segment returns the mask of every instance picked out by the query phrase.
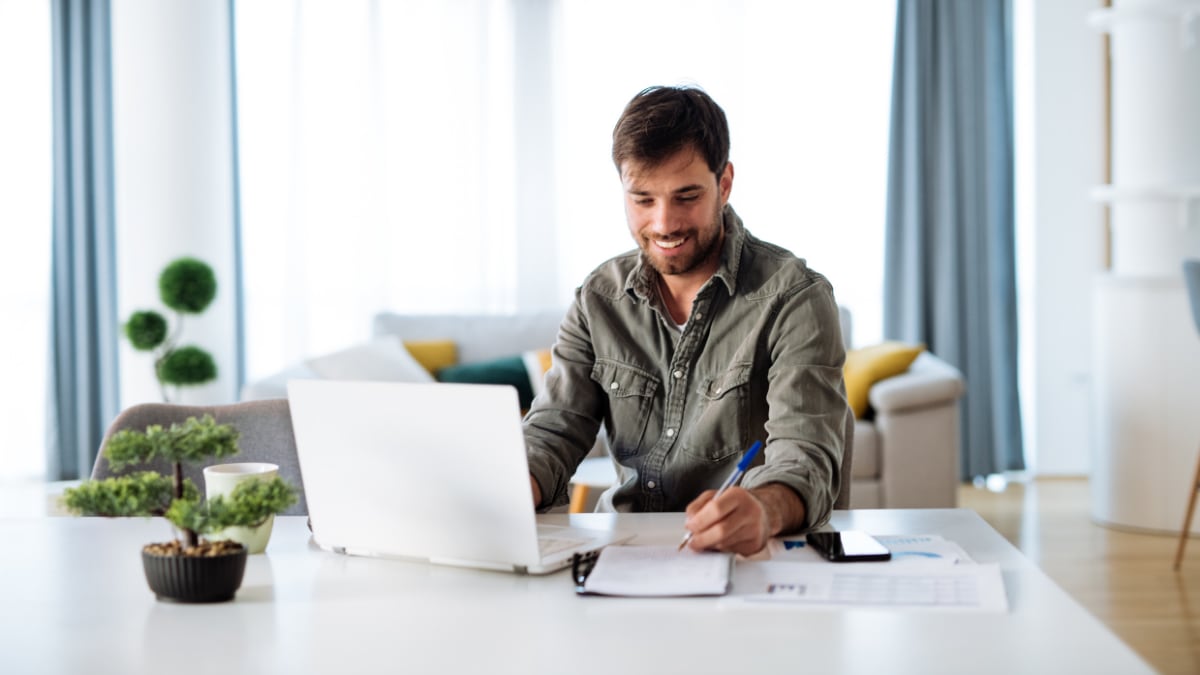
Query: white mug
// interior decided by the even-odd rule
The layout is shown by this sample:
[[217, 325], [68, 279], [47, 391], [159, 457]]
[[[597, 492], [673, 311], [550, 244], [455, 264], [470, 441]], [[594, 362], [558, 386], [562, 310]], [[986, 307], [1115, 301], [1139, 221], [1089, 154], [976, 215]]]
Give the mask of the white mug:
[[[278, 465], [270, 463], [256, 462], [246, 462], [214, 465], [203, 468], [206, 490], [206, 499], [211, 499], [217, 496], [228, 496], [239, 483], [248, 480], [268, 480], [278, 475]], [[231, 527], [211, 534], [206, 537], [211, 540], [221, 540], [226, 539], [236, 541], [244, 545], [250, 554], [264, 553], [272, 530], [274, 517], [272, 514], [263, 524], [255, 528], [245, 527]]]

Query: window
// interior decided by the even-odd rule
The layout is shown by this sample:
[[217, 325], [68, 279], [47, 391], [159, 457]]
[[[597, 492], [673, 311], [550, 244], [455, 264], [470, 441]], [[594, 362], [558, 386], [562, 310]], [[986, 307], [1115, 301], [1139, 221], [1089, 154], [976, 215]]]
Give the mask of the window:
[[5, 93], [0, 112], [0, 220], [4, 225], [4, 245], [0, 247], [0, 316], [4, 317], [4, 369], [6, 386], [0, 388], [0, 428], [5, 429], [5, 442], [0, 445], [0, 479], [39, 478], [45, 471], [45, 411], [47, 392], [49, 297], [52, 209], [52, 149], [50, 9], [48, 2], [0, 2], [0, 79]]
[[500, 0], [389, 3], [359, 0], [334, 3], [236, 4], [248, 377], [255, 380], [308, 356], [345, 347], [366, 337], [374, 312], [497, 312], [532, 309], [531, 301], [567, 305], [583, 276], [604, 259], [633, 247], [624, 223], [618, 179], [609, 159], [612, 126], [628, 98], [649, 84], [697, 83], [710, 92], [730, 116], [736, 174], [732, 203], [755, 235], [791, 249], [832, 280], [839, 301], [853, 310], [857, 343], [876, 341], [882, 334], [882, 266], [894, 3], [796, 3], [779, 0], [510, 3]]

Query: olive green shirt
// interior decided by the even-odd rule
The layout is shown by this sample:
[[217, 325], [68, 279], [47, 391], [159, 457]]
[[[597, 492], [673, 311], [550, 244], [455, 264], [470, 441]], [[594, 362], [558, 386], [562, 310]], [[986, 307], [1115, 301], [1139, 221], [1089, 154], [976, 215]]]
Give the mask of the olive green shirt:
[[637, 512], [681, 511], [704, 490], [721, 486], [754, 440], [766, 445], [740, 483], [747, 488], [775, 482], [789, 486], [805, 501], [807, 529], [827, 522], [839, 485], [845, 429], [850, 417], [841, 374], [845, 356], [836, 303], [829, 282], [788, 251], [750, 236], [731, 207], [724, 207], [725, 238], [719, 269], [700, 291], [682, 333], [671, 319], [657, 291], [657, 273], [636, 250], [606, 261], [585, 279], [560, 327], [544, 392], [535, 399], [524, 423], [530, 470], [543, 492], [542, 509], [566, 503], [569, 478], [590, 449], [603, 423], [619, 475], [618, 483], [602, 497], [600, 509]]

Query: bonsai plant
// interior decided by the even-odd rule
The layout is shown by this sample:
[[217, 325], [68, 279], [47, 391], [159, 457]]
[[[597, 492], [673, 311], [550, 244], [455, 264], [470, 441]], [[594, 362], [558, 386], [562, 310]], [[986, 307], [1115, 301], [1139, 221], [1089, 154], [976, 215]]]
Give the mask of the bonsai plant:
[[230, 541], [210, 541], [204, 536], [233, 526], [256, 527], [296, 502], [296, 490], [281, 478], [245, 481], [237, 486], [227, 498], [218, 496], [202, 503], [196, 486], [183, 476], [182, 464], [237, 454], [239, 433], [231, 425], [219, 424], [209, 414], [199, 419], [191, 417], [181, 424], [173, 424], [168, 428], [152, 424], [144, 432], [128, 429], [117, 432], [109, 440], [103, 456], [115, 471], [160, 459], [172, 463], [171, 477], [149, 470], [84, 483], [64, 492], [63, 504], [75, 514], [113, 517], [126, 516], [163, 516], [177, 528], [177, 537], [171, 542], [146, 544], [141, 553], [148, 583], [158, 597], [189, 602], [209, 602], [231, 600], [242, 581], [247, 553], [241, 544]]
[[202, 313], [216, 296], [217, 285], [214, 273], [207, 264], [194, 258], [184, 257], [169, 263], [159, 277], [160, 298], [164, 305], [176, 312], [175, 329], [169, 332], [167, 320], [158, 312], [151, 310], [135, 311], [124, 325], [125, 335], [136, 350], [155, 352], [154, 369], [164, 402], [170, 402], [166, 385], [185, 386], [200, 385], [214, 380], [217, 375], [216, 363], [208, 352], [194, 345], [178, 346], [184, 315]]

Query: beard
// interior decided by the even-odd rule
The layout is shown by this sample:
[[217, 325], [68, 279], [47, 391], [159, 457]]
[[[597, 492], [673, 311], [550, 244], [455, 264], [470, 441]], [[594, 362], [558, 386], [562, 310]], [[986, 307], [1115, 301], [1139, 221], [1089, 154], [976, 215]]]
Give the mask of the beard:
[[693, 229], [680, 233], [693, 244], [693, 251], [690, 255], [665, 257], [660, 255], [649, 237], [642, 237], [639, 241], [643, 254], [653, 268], [661, 275], [675, 275], [686, 274], [703, 265], [719, 253], [719, 248], [723, 241], [723, 208], [718, 205], [707, 228], [703, 230]]

